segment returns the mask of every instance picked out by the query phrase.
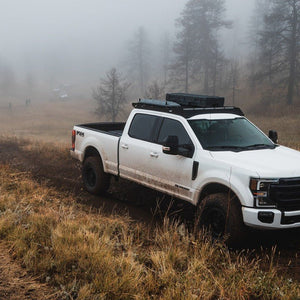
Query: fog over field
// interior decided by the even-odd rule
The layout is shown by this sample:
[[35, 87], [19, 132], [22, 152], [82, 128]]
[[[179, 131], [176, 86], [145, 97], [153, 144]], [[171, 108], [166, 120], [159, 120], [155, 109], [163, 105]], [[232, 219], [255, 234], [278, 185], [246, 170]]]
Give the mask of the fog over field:
[[128, 94], [130, 99], [140, 97], [161, 97], [167, 91], [223, 95], [233, 104], [243, 97], [245, 103], [255, 103], [259, 101], [265, 105], [276, 104], [300, 104], [299, 82], [300, 78], [300, 53], [298, 45], [300, 38], [300, 27], [293, 24], [293, 20], [300, 20], [300, 0], [287, 1], [265, 0], [138, 0], [55, 0], [51, 1], [29, 0], [0, 0], [1, 9], [0, 16], [0, 102], [8, 103], [27, 98], [47, 101], [64, 95], [74, 99], [93, 99], [92, 92], [113, 68], [131, 84]]
[[[282, 205], [291, 211], [280, 221], [292, 226], [297, 219], [294, 200], [284, 203], [277, 197], [275, 204], [264, 190], [264, 198], [256, 197], [255, 178], [246, 179], [261, 170], [270, 178], [284, 171], [278, 186], [271, 184], [276, 192], [298, 175], [281, 162], [272, 164], [272, 148], [277, 161], [281, 152], [297, 163], [297, 152], [269, 144], [246, 142], [249, 128], [227, 130], [223, 127], [217, 135], [215, 119], [200, 123], [197, 129], [179, 116], [173, 118], [181, 122], [190, 134], [199, 130], [199, 141], [207, 151], [180, 142], [174, 149], [180, 162], [192, 167], [178, 175], [182, 180], [185, 173], [194, 180], [190, 190], [186, 183], [174, 184], [169, 190], [171, 197], [149, 188], [145, 180], [145, 188], [114, 174], [122, 172], [118, 147], [123, 147], [120, 136], [123, 126], [138, 99], [161, 99], [161, 128], [170, 123], [165, 112], [176, 113], [177, 109], [166, 110], [166, 93], [184, 93], [225, 97], [225, 112], [233, 111], [231, 106], [239, 107], [251, 121], [267, 135], [278, 133], [278, 144], [300, 151], [300, 0], [0, 0], [0, 266], [0, 299], [196, 299], [300, 299], [299, 230], [276, 231], [249, 230], [249, 249], [228, 249], [219, 237], [230, 238], [227, 232], [236, 232], [235, 238], [244, 237], [240, 204], [247, 205], [249, 212], [257, 199], [260, 209], [266, 204], [268, 214]], [[128, 155], [128, 160], [140, 163], [135, 173], [140, 175], [163, 149], [146, 139], [147, 149], [159, 151], [145, 159]], [[181, 190], [186, 201], [199, 182], [202, 191], [197, 206], [175, 198]], [[105, 162], [96, 149], [105, 147], [111, 141], [110, 156], [115, 156], [115, 162]], [[213, 164], [222, 171], [219, 180], [202, 179]], [[236, 178], [242, 177], [235, 190], [224, 178], [233, 178], [234, 172]], [[88, 146], [84, 151], [83, 164], [73, 159], [84, 145]], [[106, 190], [110, 168], [104, 164], [115, 167], [110, 189]], [[213, 238], [199, 227], [203, 223], [214, 229]], [[216, 145], [204, 147], [200, 131]], [[221, 113], [219, 123], [234, 123]], [[253, 166], [246, 162], [247, 155], [257, 158]], [[123, 137], [131, 133], [132, 125], [127, 123]], [[271, 214], [260, 217], [258, 212], [258, 219], [268, 223]], [[220, 223], [209, 220], [216, 210]], [[90, 192], [103, 190], [101, 196], [89, 194], [84, 188]], [[156, 128], [158, 141], [165, 129]], [[146, 121], [138, 128], [144, 130], [151, 122]], [[176, 141], [173, 131], [166, 142]], [[236, 201], [241, 194], [245, 191], [244, 201]], [[291, 195], [295, 193], [297, 182], [295, 178]], [[202, 175], [197, 177], [197, 161]], [[160, 173], [175, 174], [167, 170], [159, 170]], [[184, 138], [177, 126], [179, 139]], [[195, 133], [188, 138], [195, 141]], [[206, 160], [211, 150], [212, 159]], [[188, 106], [186, 113], [193, 113]], [[142, 175], [137, 180], [142, 183]]]
[[[0, 53], [0, 61], [11, 68], [16, 81], [26, 80], [28, 76], [36, 81], [41, 82], [47, 88], [53, 88], [62, 83], [94, 85], [109, 68], [116, 66], [122, 68], [128, 52], [128, 43], [133, 37], [137, 29], [141, 26], [147, 31], [152, 53], [159, 48], [160, 41], [165, 33], [169, 33], [173, 41], [175, 34], [175, 22], [187, 2], [186, 0], [125, 0], [54, 0], [50, 1], [30, 0], [1, 0], [0, 23], [0, 34], [1, 38]], [[244, 55], [240, 50], [246, 50], [245, 43], [245, 35], [253, 5], [253, 0], [240, 1], [236, 0], [227, 0], [227, 18], [234, 22], [233, 28], [222, 33], [225, 51], [230, 55], [234, 49], [234, 55]]]

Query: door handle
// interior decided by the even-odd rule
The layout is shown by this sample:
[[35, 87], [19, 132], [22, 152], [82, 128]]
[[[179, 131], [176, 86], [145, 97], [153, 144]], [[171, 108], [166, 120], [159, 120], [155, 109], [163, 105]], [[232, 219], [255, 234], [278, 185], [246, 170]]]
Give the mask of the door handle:
[[150, 152], [150, 156], [156, 158], [158, 158], [159, 154], [158, 156], [158, 153], [154, 152]]
[[123, 144], [120, 146], [124, 149], [128, 149], [128, 145], [127, 144]]

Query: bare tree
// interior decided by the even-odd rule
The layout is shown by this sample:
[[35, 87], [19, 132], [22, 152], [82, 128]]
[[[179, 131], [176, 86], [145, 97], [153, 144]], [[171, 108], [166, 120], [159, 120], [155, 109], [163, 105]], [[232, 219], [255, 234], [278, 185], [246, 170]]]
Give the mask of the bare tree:
[[117, 68], [113, 68], [105, 74], [107, 75], [103, 80], [102, 78], [100, 84], [93, 92], [93, 98], [97, 101], [98, 107], [96, 113], [100, 116], [110, 115], [111, 120], [115, 123], [118, 114], [124, 110], [124, 107], [127, 101], [127, 91], [130, 86], [130, 83], [126, 82], [123, 78], [121, 74], [115, 69]]
[[153, 83], [149, 85], [146, 92], [146, 97], [150, 98], [151, 99], [164, 99], [165, 95], [165, 88], [164, 84], [160, 84], [159, 82], [155, 80], [155, 81], [151, 82]]

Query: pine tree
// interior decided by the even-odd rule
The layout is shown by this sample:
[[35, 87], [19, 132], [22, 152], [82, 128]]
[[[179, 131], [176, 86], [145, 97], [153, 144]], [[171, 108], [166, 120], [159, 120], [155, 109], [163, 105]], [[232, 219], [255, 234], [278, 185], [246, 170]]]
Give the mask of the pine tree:
[[222, 49], [219, 43], [218, 34], [221, 28], [230, 27], [230, 22], [224, 20], [225, 4], [224, 0], [190, 0], [187, 3], [180, 17], [177, 21], [177, 25], [179, 29], [177, 36], [177, 40], [174, 46], [174, 50], [176, 57], [173, 67], [173, 77], [183, 84], [185, 92], [189, 91], [191, 84], [191, 80], [196, 81], [205, 93], [214, 93], [216, 90], [218, 67], [224, 58]]
[[253, 92], [255, 91], [256, 87], [259, 83], [260, 79], [257, 75], [260, 68], [260, 56], [259, 58], [260, 45], [261, 33], [264, 28], [264, 19], [266, 15], [270, 8], [270, 0], [256, 0], [254, 10], [250, 22], [249, 32], [249, 36], [248, 36], [250, 52], [248, 64], [248, 74], [250, 90]]
[[129, 71], [129, 75], [133, 81], [138, 84], [138, 89], [141, 94], [144, 94], [145, 92], [149, 77], [150, 69], [150, 45], [146, 31], [143, 27], [139, 27], [135, 33], [134, 38], [130, 41], [129, 46], [129, 56], [127, 64]]
[[299, 83], [300, 67], [299, 61], [300, 57], [300, 0], [287, 0], [283, 1], [279, 0], [271, 0], [270, 11], [265, 15], [264, 22], [264, 27], [260, 34], [260, 68], [258, 75], [267, 82], [272, 89], [278, 88], [285, 92], [285, 97], [288, 105], [293, 104], [296, 90]]

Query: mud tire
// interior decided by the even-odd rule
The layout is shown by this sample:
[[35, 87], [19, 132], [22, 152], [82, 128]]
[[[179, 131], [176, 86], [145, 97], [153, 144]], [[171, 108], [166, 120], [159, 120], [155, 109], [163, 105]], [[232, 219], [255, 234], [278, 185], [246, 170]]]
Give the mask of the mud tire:
[[217, 193], [206, 196], [200, 203], [198, 207], [198, 211], [197, 215], [198, 223], [202, 228], [204, 227], [211, 235], [213, 240], [224, 240], [227, 245], [232, 246], [240, 246], [246, 238], [247, 234], [246, 226], [244, 225], [240, 203], [236, 196], [224, 193]]
[[92, 194], [99, 195], [104, 194], [107, 190], [109, 188], [110, 182], [110, 178], [109, 174], [105, 173], [103, 169], [103, 166], [102, 161], [100, 157], [92, 156], [87, 158], [86, 158], [83, 163], [82, 170], [82, 177], [84, 186], [87, 191]]

